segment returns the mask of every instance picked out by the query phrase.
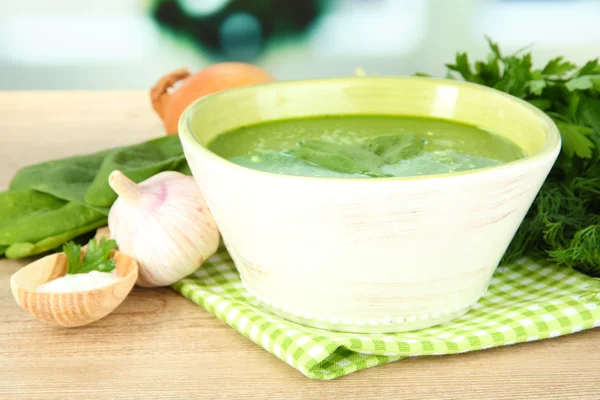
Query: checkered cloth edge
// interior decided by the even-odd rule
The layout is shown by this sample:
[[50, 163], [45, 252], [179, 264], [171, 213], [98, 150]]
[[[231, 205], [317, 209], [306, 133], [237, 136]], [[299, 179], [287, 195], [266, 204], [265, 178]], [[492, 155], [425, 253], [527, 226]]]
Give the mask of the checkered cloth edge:
[[227, 252], [222, 249], [195, 273], [173, 285], [175, 290], [207, 310], [269, 352], [310, 378], [319, 379], [334, 379], [360, 370], [413, 356], [452, 354], [560, 336], [600, 326], [600, 296], [594, 297], [591, 291], [600, 289], [598, 281], [574, 271], [545, 262], [524, 259], [514, 264], [498, 268], [485, 295], [467, 315], [446, 324], [414, 332], [391, 334], [357, 334], [329, 331], [307, 327], [293, 323], [262, 310], [259, 302], [243, 287], [236, 269]]

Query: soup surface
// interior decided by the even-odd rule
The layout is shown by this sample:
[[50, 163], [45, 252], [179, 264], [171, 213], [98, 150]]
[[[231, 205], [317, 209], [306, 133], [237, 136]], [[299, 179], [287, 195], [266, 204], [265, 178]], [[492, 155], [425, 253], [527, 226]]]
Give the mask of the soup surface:
[[220, 156], [242, 166], [271, 173], [321, 177], [398, 177], [448, 173], [492, 166], [516, 160], [525, 156], [517, 145], [502, 137], [473, 126], [437, 119], [415, 117], [368, 115], [347, 116], [328, 116], [274, 121], [245, 127], [221, 134], [208, 144], [208, 148]]

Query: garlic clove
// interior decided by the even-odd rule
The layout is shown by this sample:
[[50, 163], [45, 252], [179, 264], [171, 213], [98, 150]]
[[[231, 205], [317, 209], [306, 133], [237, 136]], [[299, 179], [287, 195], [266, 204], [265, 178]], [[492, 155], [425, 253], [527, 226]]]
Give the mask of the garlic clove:
[[218, 229], [210, 211], [196, 183], [192, 177], [173, 171], [162, 172], [137, 185], [119, 171], [113, 171], [109, 178], [109, 184], [119, 196], [111, 208], [109, 215], [109, 226], [112, 238], [117, 241], [120, 250], [139, 261], [140, 269], [137, 284], [145, 287], [167, 286], [192, 273], [199, 268], [202, 263], [217, 251], [220, 240]]

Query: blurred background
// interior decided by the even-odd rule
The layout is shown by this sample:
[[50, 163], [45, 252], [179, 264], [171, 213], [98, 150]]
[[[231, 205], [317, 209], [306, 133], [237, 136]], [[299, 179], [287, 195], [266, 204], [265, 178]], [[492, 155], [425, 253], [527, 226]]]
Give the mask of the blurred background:
[[456, 51], [467, 51], [471, 57], [484, 57], [487, 53], [485, 33], [498, 42], [506, 53], [531, 44], [535, 63], [540, 64], [560, 54], [579, 63], [600, 56], [600, 1], [596, 0], [97, 0], [0, 0], [0, 90], [35, 89], [147, 89], [163, 74], [182, 65], [197, 70], [208, 64], [226, 60], [237, 60], [255, 63], [266, 68], [280, 80], [351, 75], [358, 65], [369, 73], [384, 75], [408, 75], [419, 71], [437, 75], [444, 75], [444, 64], [452, 61]]

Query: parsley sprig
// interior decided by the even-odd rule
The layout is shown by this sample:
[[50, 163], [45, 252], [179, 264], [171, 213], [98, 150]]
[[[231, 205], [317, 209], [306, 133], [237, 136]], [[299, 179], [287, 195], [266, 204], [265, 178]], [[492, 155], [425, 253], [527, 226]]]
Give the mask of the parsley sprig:
[[469, 61], [467, 53], [458, 53], [454, 64], [447, 64], [451, 77], [456, 78], [458, 74], [464, 80], [492, 87], [528, 101], [549, 114], [558, 125], [563, 139], [563, 154], [569, 158], [575, 156], [585, 159], [592, 158], [600, 132], [600, 100], [597, 95], [600, 90], [600, 66], [597, 59], [590, 61], [580, 68], [560, 56], [550, 60], [543, 68], [533, 69], [531, 53], [524, 53], [526, 48], [510, 55], [503, 55], [498, 45], [487, 38], [491, 51], [486, 61], [476, 61], [473, 66]]
[[453, 64], [447, 64], [449, 78], [460, 79], [492, 87], [527, 101], [544, 111], [555, 121], [560, 131], [563, 144], [561, 154], [505, 255], [504, 262], [510, 262], [521, 256], [535, 254], [544, 256], [561, 265], [576, 268], [592, 276], [600, 276], [600, 66], [597, 58], [580, 67], [560, 56], [551, 60], [542, 68], [533, 68], [532, 57], [527, 48], [505, 56], [497, 44], [487, 38], [490, 49], [487, 59], [470, 62], [467, 53], [458, 53]]
[[113, 240], [107, 240], [103, 237], [99, 242], [96, 238], [92, 238], [88, 243], [85, 255], [81, 258], [81, 246], [73, 242], [69, 242], [62, 246], [67, 258], [67, 274], [81, 274], [90, 272], [94, 270], [102, 272], [110, 272], [115, 269], [115, 263], [113, 259], [110, 259], [110, 254], [113, 249], [117, 247], [117, 243]]

